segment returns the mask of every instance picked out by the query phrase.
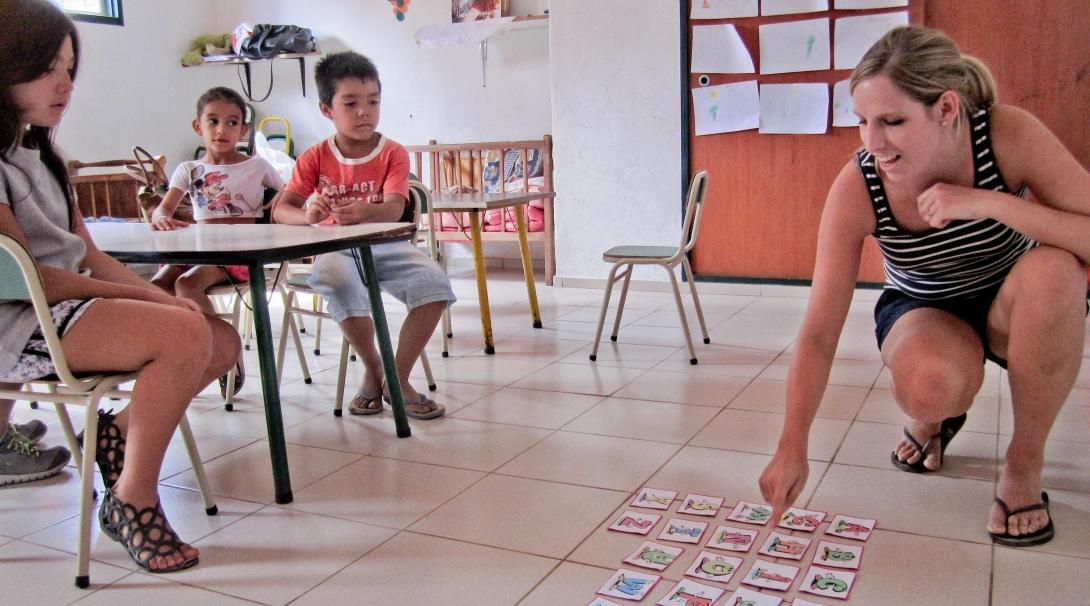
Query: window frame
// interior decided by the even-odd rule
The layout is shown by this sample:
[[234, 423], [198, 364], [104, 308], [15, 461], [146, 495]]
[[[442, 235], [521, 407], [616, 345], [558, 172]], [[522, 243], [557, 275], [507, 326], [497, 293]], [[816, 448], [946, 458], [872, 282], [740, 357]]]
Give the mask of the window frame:
[[102, 12], [97, 14], [67, 9], [62, 6], [61, 9], [74, 21], [120, 26], [124, 26], [122, 0], [101, 0]]

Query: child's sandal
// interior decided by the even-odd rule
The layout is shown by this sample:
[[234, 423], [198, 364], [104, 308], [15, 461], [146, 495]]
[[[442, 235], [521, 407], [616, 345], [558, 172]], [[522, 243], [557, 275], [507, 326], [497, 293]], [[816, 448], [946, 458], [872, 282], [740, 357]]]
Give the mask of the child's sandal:
[[[126, 440], [121, 433], [120, 427], [114, 422], [115, 416], [112, 409], [107, 411], [98, 410], [96, 461], [102, 476], [104, 486], [108, 489], [114, 485], [119, 477], [124, 465], [124, 456]], [[79, 444], [83, 446], [84, 432], [81, 431], [77, 437]]]
[[100, 527], [105, 535], [122, 544], [134, 562], [149, 573], [170, 573], [190, 568], [199, 563], [199, 557], [195, 556], [172, 566], [156, 569], [150, 567], [151, 561], [157, 556], [166, 557], [176, 553], [180, 553], [184, 543], [179, 539], [167, 520], [159, 502], [153, 507], [148, 507], [138, 510], [130, 504], [122, 502], [113, 494], [112, 489], [107, 489], [103, 497], [99, 510]]

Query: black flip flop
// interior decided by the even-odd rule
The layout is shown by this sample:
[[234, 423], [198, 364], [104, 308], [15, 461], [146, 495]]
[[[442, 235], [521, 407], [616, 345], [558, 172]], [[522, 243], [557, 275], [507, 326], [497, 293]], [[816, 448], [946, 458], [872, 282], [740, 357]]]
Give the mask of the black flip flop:
[[940, 430], [929, 438], [922, 445], [905, 427], [904, 432], [906, 439], [910, 441], [912, 445], [924, 455], [920, 460], [914, 463], [909, 463], [898, 458], [896, 452], [891, 452], [891, 461], [899, 469], [912, 473], [931, 473], [938, 470], [928, 469], [924, 464], [927, 450], [935, 439], [940, 439], [939, 470], [942, 466], [944, 453], [950, 442], [954, 438], [964, 425], [967, 419], [967, 412], [955, 417], [947, 418], [941, 423]]
[[[1055, 536], [1055, 530], [1050, 510], [1048, 492], [1042, 492], [1041, 497], [1043, 502], [1016, 509], [1012, 511], [1001, 498], [996, 497], [995, 501], [1001, 508], [1005, 516], [1005, 528], [1003, 533], [989, 533], [996, 544], [1012, 547], [1027, 547], [1039, 545], [1049, 542]], [[1039, 509], [1044, 509], [1048, 515], [1049, 520], [1046, 526], [1032, 533], [1016, 536], [1009, 534], [1009, 525], [1011, 516]]]

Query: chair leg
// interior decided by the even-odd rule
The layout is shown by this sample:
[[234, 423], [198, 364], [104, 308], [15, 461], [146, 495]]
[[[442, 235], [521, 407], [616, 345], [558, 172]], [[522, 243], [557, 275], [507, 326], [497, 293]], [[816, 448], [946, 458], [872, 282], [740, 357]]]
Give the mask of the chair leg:
[[344, 394], [350, 345], [348, 340], [345, 337], [342, 342], [338, 374], [337, 388], [335, 398], [334, 416], [338, 417], [342, 416]]
[[622, 290], [614, 322], [614, 326], [611, 335], [611, 341], [616, 342], [618, 335], [624, 308], [626, 301], [634, 265], [630, 264], [626, 268]]
[[[79, 444], [73, 425], [65, 404], [57, 401], [54, 405], [60, 424], [71, 453], [74, 459], [78, 459], [81, 455], [82, 449]], [[53, 388], [49, 391], [55, 391]]]
[[419, 359], [420, 362], [424, 371], [429, 391], [437, 391], [437, 386], [433, 376], [431, 367], [426, 352], [421, 352]]
[[[315, 339], [314, 349], [313, 352], [315, 356], [320, 355], [320, 344], [321, 338], [322, 318], [316, 316]], [[321, 299], [318, 295], [312, 295], [312, 309], [319, 314], [323, 308], [323, 303]]]
[[[225, 402], [224, 407], [226, 411], [232, 411], [234, 399], [234, 385], [237, 372], [237, 364], [229, 370], [226, 381], [225, 398]], [[240, 314], [242, 306], [242, 298], [236, 295], [231, 313], [231, 325], [237, 331], [240, 325]]]
[[689, 284], [691, 293], [693, 299], [697, 317], [699, 321], [702, 332], [704, 344], [709, 344], [710, 340], [698, 295], [695, 280], [687, 257], [682, 256], [682, 266]]
[[687, 320], [680, 293], [678, 282], [671, 267], [663, 266], [670, 278], [673, 292], [680, 320], [682, 329], [684, 333], [690, 357], [690, 364], [694, 365], [698, 363], [691, 337]]
[[617, 278], [617, 272], [621, 265], [620, 263], [615, 263], [612, 267], [608, 277], [603, 296], [602, 306], [600, 312], [596, 330], [596, 334], [592, 351], [589, 357], [590, 361], [596, 361], [597, 352], [603, 329], [609, 301], [611, 296], [612, 289]]
[[77, 574], [75, 580], [76, 586], [82, 589], [89, 587], [89, 562], [91, 522], [94, 517], [94, 507], [93, 486], [95, 457], [97, 446], [97, 440], [92, 437], [97, 435], [98, 414], [97, 405], [97, 398], [93, 398], [86, 406], [85, 435], [92, 438], [87, 439], [80, 463], [81, 476], [80, 491], [79, 528], [77, 556]]
[[242, 307], [240, 324], [243, 328], [243, 338], [244, 350], [251, 350], [252, 332], [253, 324], [250, 320], [250, 311], [252, 304], [251, 294], [247, 291], [245, 298], [251, 302], [250, 305], [246, 305]]
[[218, 514], [218, 507], [214, 499], [196, 443], [193, 437], [190, 425], [187, 417], [184, 413], [179, 420], [178, 428], [183, 440], [195, 476], [201, 493], [207, 515], [212, 516]]

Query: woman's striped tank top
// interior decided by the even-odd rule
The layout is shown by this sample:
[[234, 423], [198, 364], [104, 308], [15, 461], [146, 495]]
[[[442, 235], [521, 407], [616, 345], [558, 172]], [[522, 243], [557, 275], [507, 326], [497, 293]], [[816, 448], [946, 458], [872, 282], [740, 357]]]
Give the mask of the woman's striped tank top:
[[[1023, 253], [1037, 245], [1034, 240], [992, 219], [953, 221], [943, 228], [914, 234], [901, 229], [892, 213], [873, 155], [862, 149], [857, 152], [857, 161], [868, 189], [878, 223], [874, 235], [884, 258], [886, 288], [896, 289], [918, 298], [931, 300], [974, 296], [1000, 284]], [[972, 114], [970, 121], [976, 187], [1010, 193], [992, 154], [988, 110], [980, 110]], [[1027, 192], [1024, 188], [1018, 194], [1021, 198]]]

